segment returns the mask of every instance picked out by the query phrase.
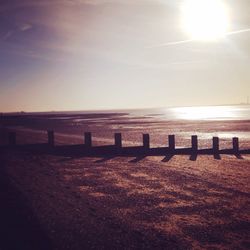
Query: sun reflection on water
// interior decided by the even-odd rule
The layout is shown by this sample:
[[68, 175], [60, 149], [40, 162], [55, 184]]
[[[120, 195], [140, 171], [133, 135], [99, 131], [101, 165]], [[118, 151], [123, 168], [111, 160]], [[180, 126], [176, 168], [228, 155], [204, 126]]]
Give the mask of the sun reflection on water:
[[222, 120], [233, 119], [237, 117], [237, 115], [232, 108], [233, 107], [227, 106], [210, 106], [206, 107], [181, 107], [173, 108], [172, 111], [174, 112], [177, 119], [194, 120]]

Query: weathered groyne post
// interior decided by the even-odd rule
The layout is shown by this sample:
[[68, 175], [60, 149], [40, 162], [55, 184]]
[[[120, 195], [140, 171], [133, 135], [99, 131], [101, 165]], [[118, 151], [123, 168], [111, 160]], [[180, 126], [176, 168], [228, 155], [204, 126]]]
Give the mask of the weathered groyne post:
[[122, 146], [122, 137], [121, 133], [115, 133], [114, 137], [115, 139], [115, 147], [117, 148], [121, 148]]
[[198, 149], [198, 136], [196, 135], [192, 135], [191, 138], [191, 143], [192, 147], [191, 145], [192, 149], [191, 147], [192, 153], [197, 153]]
[[48, 145], [50, 146], [54, 146], [54, 131], [50, 130], [47, 131], [48, 139]]
[[144, 149], [149, 149], [150, 147], [150, 139], [149, 134], [143, 134], [143, 145]]
[[84, 140], [85, 146], [89, 148], [92, 147], [92, 136], [91, 132], [85, 132], [84, 135]]
[[233, 151], [236, 155], [237, 154], [239, 153], [239, 138], [238, 137], [234, 137], [233, 139], [232, 137]]
[[213, 152], [214, 154], [218, 154], [219, 152], [219, 137], [213, 137], [212, 142], [213, 140]]
[[169, 149], [171, 151], [175, 151], [175, 135], [168, 135]]
[[12, 146], [16, 145], [16, 132], [10, 132], [9, 131], [8, 136], [9, 145], [13, 145]]

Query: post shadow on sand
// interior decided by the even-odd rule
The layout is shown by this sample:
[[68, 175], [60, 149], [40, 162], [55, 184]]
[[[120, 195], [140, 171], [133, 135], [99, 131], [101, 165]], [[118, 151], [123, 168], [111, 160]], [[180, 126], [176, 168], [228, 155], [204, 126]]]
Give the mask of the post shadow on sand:
[[235, 137], [232, 141], [233, 147], [229, 149], [219, 150], [219, 137], [213, 137], [212, 142], [212, 148], [202, 149], [198, 149], [198, 138], [195, 134], [191, 138], [191, 147], [187, 148], [176, 148], [175, 143], [175, 135], [169, 135], [168, 138], [169, 145], [166, 147], [150, 148], [150, 139], [149, 134], [143, 134], [143, 142], [142, 146], [122, 147], [122, 138], [121, 133], [116, 133], [114, 143], [113, 145], [97, 146], [93, 146], [92, 141], [92, 136], [90, 132], [85, 133], [85, 139], [84, 144], [74, 145], [55, 145], [54, 136], [54, 131], [48, 131], [48, 143], [39, 144], [17, 145], [15, 133], [11, 132], [9, 135], [9, 146], [2, 146], [2, 149], [7, 148], [19, 150], [27, 150], [34, 153], [43, 154], [49, 154], [68, 157], [72, 158], [89, 157], [102, 158], [95, 163], [101, 163], [116, 157], [136, 157], [129, 162], [136, 163], [148, 156], [163, 156], [162, 162], [167, 162], [171, 160], [174, 155], [189, 155], [189, 158], [192, 162], [197, 160], [198, 155], [213, 155], [214, 159], [221, 160], [220, 154], [229, 154], [234, 155], [239, 159], [243, 159], [240, 153], [250, 154], [250, 149], [244, 150], [239, 150], [239, 139]]
[[241, 154], [237, 153], [239, 154], [234, 154], [237, 159], [239, 159], [243, 160], [244, 159]]
[[164, 162], [169, 162], [172, 158], [174, 156], [173, 152], [172, 154], [169, 154], [164, 157], [161, 161]]
[[129, 161], [131, 163], [136, 163], [146, 158], [146, 155], [140, 155], [142, 156], [137, 156], [137, 157]]
[[101, 159], [95, 161], [95, 163], [102, 163], [112, 159], [116, 157], [114, 156], [107, 156], [105, 157], [104, 157]]

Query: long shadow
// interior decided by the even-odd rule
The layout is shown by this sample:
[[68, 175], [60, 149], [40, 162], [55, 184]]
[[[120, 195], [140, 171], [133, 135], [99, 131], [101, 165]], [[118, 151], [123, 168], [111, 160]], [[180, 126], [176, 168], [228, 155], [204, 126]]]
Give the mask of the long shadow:
[[245, 158], [240, 154], [235, 154], [235, 156], [238, 160], [239, 159], [243, 160]]
[[169, 162], [172, 158], [174, 155], [175, 154], [169, 154], [165, 156], [164, 159], [160, 160], [163, 162]]
[[194, 153], [191, 148], [178, 148], [174, 150], [170, 149], [167, 147], [150, 148], [146, 148], [142, 146], [124, 147], [116, 147], [115, 145], [95, 146], [91, 147], [87, 147], [83, 144], [69, 145], [61, 145], [51, 146], [46, 143], [40, 144], [17, 145], [13, 146], [0, 146], [0, 150], [10, 149], [13, 150], [29, 151], [29, 152], [41, 154], [50, 154], [59, 156], [63, 156], [72, 158], [85, 157], [101, 157], [105, 159], [104, 162], [107, 159], [120, 156], [123, 157], [135, 157], [136, 159], [131, 161], [136, 163], [147, 156], [166, 156], [162, 161], [167, 162], [175, 155], [190, 155], [190, 161], [196, 161], [198, 155], [213, 155], [215, 159], [220, 160], [221, 158], [220, 154], [226, 154], [235, 155], [239, 159], [243, 159], [240, 154], [250, 154], [250, 150], [240, 150], [236, 153], [231, 149], [226, 149], [220, 150], [215, 153], [212, 148], [198, 150]]
[[136, 163], [144, 159], [145, 158], [147, 157], [144, 155], [140, 156], [139, 156], [134, 159], [128, 162], [132, 163]]
[[95, 163], [102, 163], [112, 159], [116, 157], [114, 156], [108, 156], [110, 157], [105, 157], [99, 160], [96, 160]]

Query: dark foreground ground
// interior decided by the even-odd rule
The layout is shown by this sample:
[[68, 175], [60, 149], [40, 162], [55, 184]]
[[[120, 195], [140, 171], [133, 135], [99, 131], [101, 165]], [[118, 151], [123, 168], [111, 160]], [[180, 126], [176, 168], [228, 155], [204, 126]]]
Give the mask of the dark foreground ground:
[[1, 240], [0, 249], [150, 249], [249, 249], [250, 245], [249, 234], [250, 230], [249, 209], [249, 177], [250, 159], [247, 155], [241, 160], [228, 156], [223, 156], [221, 160], [216, 160], [209, 156], [199, 156], [195, 162], [191, 161], [185, 156], [175, 156], [168, 162], [163, 163], [159, 157], [150, 157], [137, 162], [127, 158], [102, 159], [94, 158], [68, 158], [50, 155], [35, 155], [28, 152], [20, 152], [6, 151], [1, 153], [1, 215]]
[[[190, 249], [191, 246], [174, 236], [167, 236], [160, 232], [154, 229], [139, 228], [133, 227], [117, 218], [107, 211], [107, 204], [94, 204], [85, 196], [81, 201], [81, 195], [69, 186], [63, 187], [57, 181], [50, 178], [55, 172], [48, 169], [42, 170], [44, 176], [29, 176], [25, 182], [15, 183], [17, 181], [16, 176], [13, 180], [5, 167], [15, 166], [18, 161], [22, 162], [35, 157], [35, 161], [28, 163], [28, 165], [36, 168], [35, 163], [39, 165], [43, 164], [43, 159], [39, 156], [35, 156], [28, 153], [10, 152], [5, 151], [1, 155], [1, 163], [2, 167], [0, 180], [1, 194], [1, 229], [0, 244], [1, 250], [14, 249], [118, 249], [167, 249]], [[25, 183], [30, 178], [46, 178], [43, 180], [39, 180], [37, 184]], [[6, 156], [12, 158], [15, 163], [6, 161]], [[22, 175], [26, 179], [26, 170], [22, 169]], [[39, 202], [38, 211], [34, 210], [37, 204], [31, 204]], [[40, 185], [33, 190], [33, 184]], [[22, 191], [32, 193], [31, 197]], [[37, 193], [38, 189], [47, 194], [41, 193]], [[34, 196], [37, 199], [41, 198], [41, 200], [33, 200]], [[138, 202], [131, 199], [131, 203]]]
[[40, 250], [45, 249], [53, 249], [51, 242], [44, 232], [41, 228], [39, 223], [37, 219], [29, 205], [28, 201], [21, 192], [17, 188], [12, 181], [6, 172], [6, 163], [3, 156], [3, 152], [1, 152], [0, 157], [0, 199], [1, 203], [0, 210], [0, 250], [24, 249], [31, 250], [36, 249]]

